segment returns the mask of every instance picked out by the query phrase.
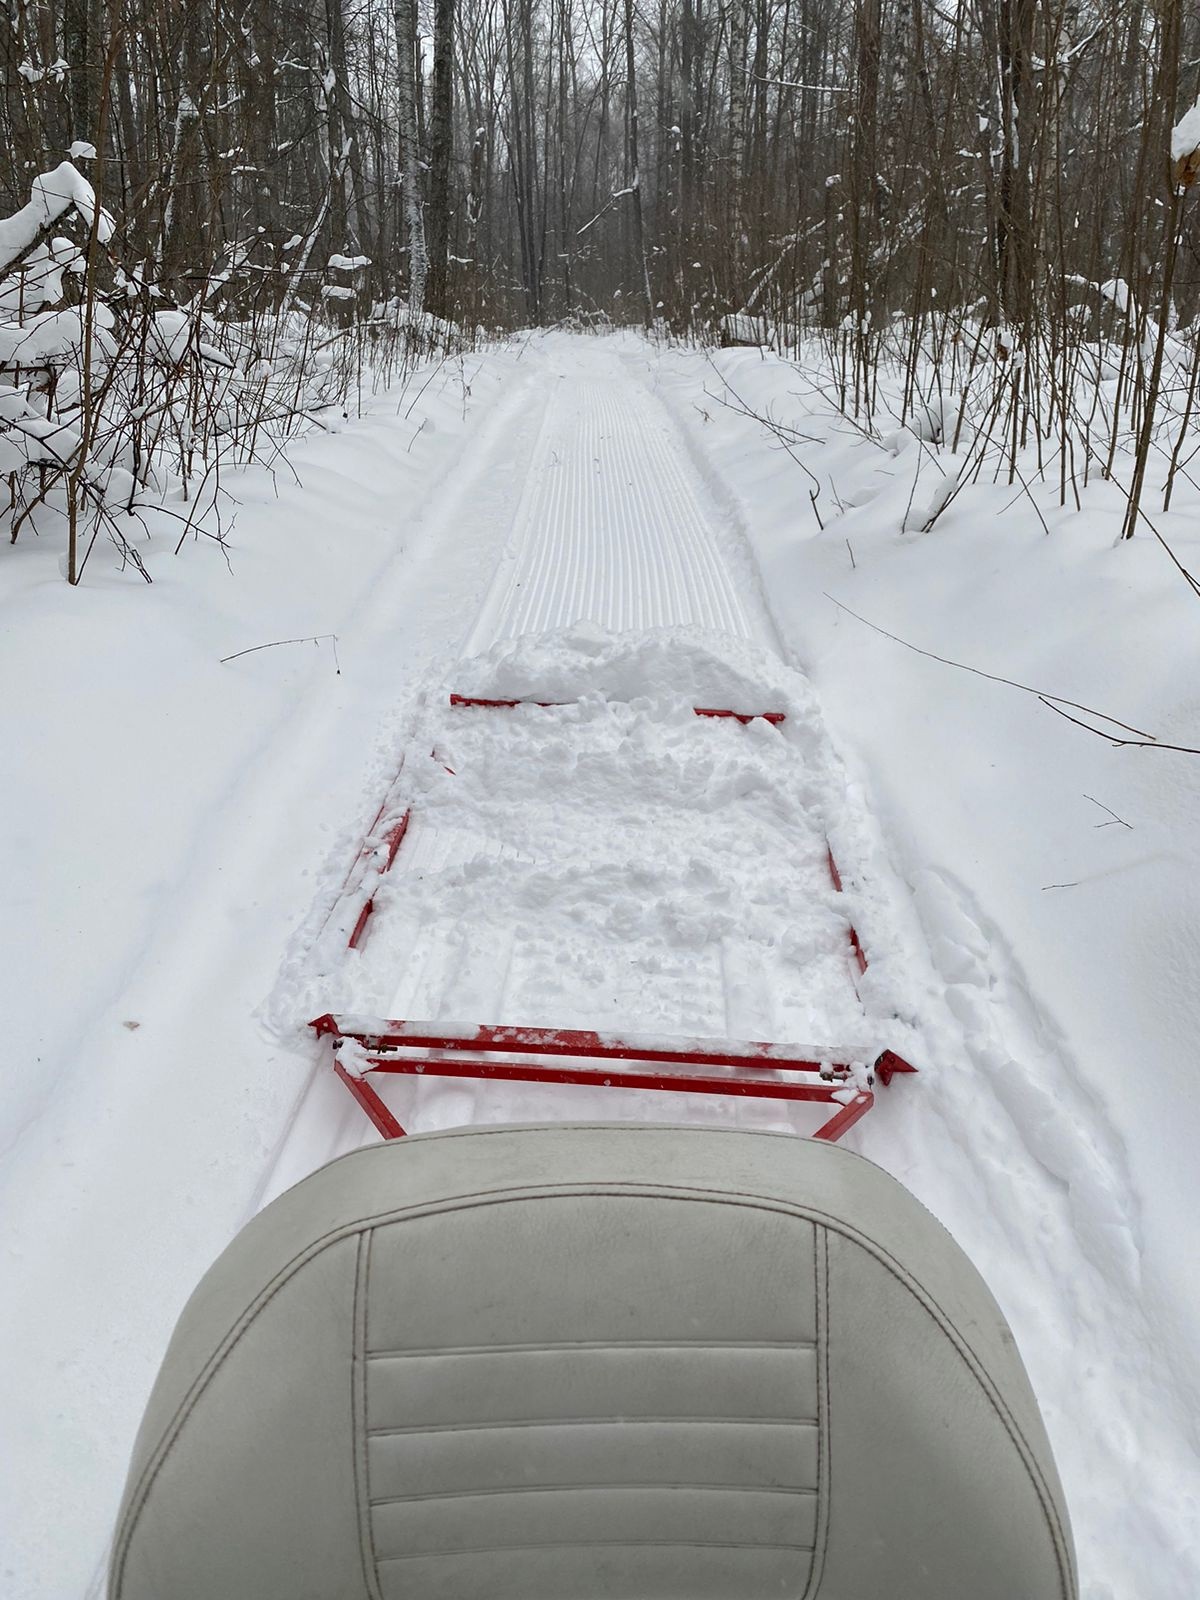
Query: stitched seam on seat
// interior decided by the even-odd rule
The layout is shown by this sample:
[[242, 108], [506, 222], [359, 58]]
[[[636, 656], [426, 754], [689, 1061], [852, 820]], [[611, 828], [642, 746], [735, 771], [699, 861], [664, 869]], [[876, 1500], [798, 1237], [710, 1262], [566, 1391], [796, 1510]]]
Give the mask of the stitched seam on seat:
[[306, 1252], [253, 1309], [247, 1308], [235, 1329], [230, 1331], [189, 1388], [145, 1469], [131, 1502], [127, 1520], [120, 1530], [114, 1548], [112, 1600], [120, 1600], [125, 1563], [137, 1522], [155, 1482], [191, 1413], [209, 1385], [246, 1334], [278, 1295], [291, 1281], [299, 1267], [319, 1254], [352, 1236], [354, 1229], [339, 1230], [310, 1255]]
[[[819, 1224], [859, 1245], [878, 1260], [925, 1307], [932, 1320], [957, 1349], [1011, 1438], [1034, 1486], [1045, 1517], [1059, 1537], [1052, 1539], [1063, 1582], [1062, 1595], [1070, 1600], [1070, 1583], [1063, 1571], [1067, 1537], [1035, 1455], [1016, 1422], [1001, 1405], [986, 1372], [966, 1340], [930, 1294], [877, 1242], [821, 1209], [745, 1191], [699, 1189], [692, 1185], [647, 1184], [645, 1180], [594, 1181], [584, 1184], [557, 1184], [485, 1190], [380, 1212], [341, 1225], [305, 1247], [279, 1272], [265, 1297], [247, 1307], [238, 1326], [228, 1331], [184, 1396], [146, 1466], [131, 1499], [127, 1519], [119, 1534], [113, 1569], [117, 1600], [131, 1536], [154, 1482], [189, 1415], [213, 1377], [247, 1331], [297, 1271], [323, 1251], [364, 1228], [382, 1226], [489, 1205], [522, 1203], [531, 1200], [613, 1197], [668, 1198], [706, 1204], [737, 1204]], [[940, 1231], [948, 1232], [927, 1212]]]
[[824, 1227], [813, 1224], [814, 1281], [817, 1325], [817, 1397], [818, 1423], [817, 1468], [817, 1517], [812, 1564], [803, 1600], [815, 1600], [821, 1584], [829, 1541], [832, 1505], [831, 1466], [831, 1390], [829, 1379], [829, 1341], [828, 1242]]
[[422, 1358], [431, 1357], [578, 1351], [587, 1353], [614, 1350], [724, 1350], [741, 1351], [778, 1350], [790, 1352], [815, 1350], [817, 1345], [815, 1341], [638, 1340], [624, 1341], [562, 1341], [549, 1343], [480, 1345], [476, 1346], [414, 1348], [410, 1350], [374, 1350], [366, 1352], [366, 1360]]
[[360, 1234], [355, 1277], [352, 1334], [352, 1386], [355, 1507], [366, 1600], [382, 1600], [371, 1518], [369, 1451], [369, 1432], [367, 1418], [367, 1369], [365, 1359], [367, 1314], [369, 1303], [370, 1258], [373, 1229]]
[[510, 1420], [487, 1422], [474, 1422], [368, 1428], [370, 1438], [398, 1436], [485, 1432], [530, 1428], [550, 1428], [584, 1426], [613, 1426], [622, 1428], [647, 1425], [793, 1427], [817, 1427], [819, 1422], [814, 1418], [706, 1417], [679, 1416], [609, 1417], [584, 1417]]
[[625, 1539], [609, 1539], [587, 1539], [483, 1546], [409, 1553], [401, 1555], [380, 1557], [380, 1564], [422, 1560], [442, 1560], [464, 1556], [557, 1549], [626, 1548], [714, 1549], [759, 1551], [772, 1550], [812, 1554], [811, 1545], [754, 1541], [724, 1541]]
[[[965, 1340], [928, 1292], [917, 1293], [907, 1280], [903, 1269], [879, 1246], [870, 1251], [881, 1264], [919, 1304], [939, 1331], [955, 1348], [1008, 1435], [1024, 1468], [1043, 1512], [1059, 1572], [1063, 1600], [1071, 1600], [1072, 1587], [1063, 1559], [1065, 1542], [1054, 1536], [1063, 1533], [1048, 1487], [1044, 1482], [1035, 1457], [1016, 1422], [999, 1402], [990, 1383], [984, 1381], [986, 1374], [976, 1370], [976, 1358]], [[864, 1248], [862, 1241], [851, 1239], [852, 1243]]]
[[615, 1482], [531, 1484], [484, 1489], [457, 1490], [422, 1494], [378, 1497], [371, 1500], [371, 1507], [461, 1499], [489, 1498], [501, 1495], [512, 1496], [532, 1494], [619, 1492], [629, 1490], [648, 1491], [785, 1495], [809, 1497], [817, 1494], [816, 1488], [787, 1485], [778, 1486], [637, 1480]]

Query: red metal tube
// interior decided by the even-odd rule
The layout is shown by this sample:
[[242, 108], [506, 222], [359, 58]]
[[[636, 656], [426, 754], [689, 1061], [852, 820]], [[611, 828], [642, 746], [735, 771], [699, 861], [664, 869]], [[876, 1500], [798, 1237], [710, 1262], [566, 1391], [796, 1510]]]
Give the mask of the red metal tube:
[[[381, 876], [392, 867], [409, 825], [411, 812], [407, 811], [401, 819], [387, 834], [384, 841], [384, 859], [378, 870]], [[356, 950], [374, 908], [374, 895], [367, 898], [361, 908], [353, 930], [348, 941], [348, 948]]]
[[384, 1104], [372, 1086], [364, 1079], [347, 1072], [334, 1055], [334, 1069], [363, 1109], [375, 1128], [386, 1141], [405, 1136], [405, 1130]]
[[856, 1124], [872, 1108], [875, 1098], [870, 1091], [863, 1090], [811, 1136], [829, 1142], [836, 1142], [848, 1129]]
[[513, 1055], [524, 1054], [667, 1063], [689, 1066], [757, 1067], [845, 1078], [851, 1060], [865, 1059], [868, 1053], [844, 1047], [803, 1056], [798, 1046], [758, 1041], [730, 1041], [698, 1038], [676, 1040], [661, 1036], [603, 1036], [590, 1030], [488, 1025], [458, 1025], [401, 1020], [384, 1020], [325, 1014], [310, 1024], [318, 1034], [354, 1038], [371, 1051], [395, 1049], [467, 1051]]
[[823, 1083], [799, 1082], [748, 1076], [720, 1076], [630, 1071], [623, 1067], [609, 1074], [595, 1068], [542, 1066], [531, 1063], [486, 1062], [478, 1060], [388, 1056], [371, 1058], [364, 1071], [400, 1074], [514, 1082], [531, 1082], [670, 1092], [696, 1092], [737, 1097], [754, 1097], [829, 1103], [844, 1086], [844, 1079]]

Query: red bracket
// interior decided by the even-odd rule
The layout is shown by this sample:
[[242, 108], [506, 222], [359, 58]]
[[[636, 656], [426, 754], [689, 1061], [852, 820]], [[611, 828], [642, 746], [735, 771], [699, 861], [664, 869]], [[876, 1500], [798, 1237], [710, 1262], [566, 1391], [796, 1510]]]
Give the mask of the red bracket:
[[916, 1074], [918, 1069], [896, 1053], [886, 1049], [877, 1059], [874, 1066], [874, 1073], [885, 1086], [890, 1086], [893, 1076], [897, 1074]]

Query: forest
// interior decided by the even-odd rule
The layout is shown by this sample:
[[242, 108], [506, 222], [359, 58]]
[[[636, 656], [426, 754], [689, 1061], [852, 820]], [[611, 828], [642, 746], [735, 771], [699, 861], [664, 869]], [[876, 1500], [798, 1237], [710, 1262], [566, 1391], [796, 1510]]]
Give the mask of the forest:
[[[0, 473], [8, 478], [15, 534], [31, 510], [63, 495], [75, 546], [81, 517], [136, 553], [113, 510], [135, 513], [152, 481], [210, 471], [226, 446], [241, 460], [273, 429], [286, 433], [370, 371], [377, 382], [421, 352], [528, 326], [640, 326], [659, 338], [768, 344], [804, 359], [834, 403], [865, 427], [913, 424], [925, 444], [950, 446], [970, 472], [1003, 466], [1015, 483], [1027, 451], [1068, 502], [1096, 473], [1123, 486], [1129, 536], [1188, 470], [1199, 367], [1200, 234], [1188, 195], [1199, 164], [1200, 11], [1138, 0], [965, 0], [294, 0], [15, 0], [0, 26], [4, 94], [0, 109], [0, 365], [17, 396], [3, 396]], [[1156, 460], [1166, 467], [1162, 494], [1144, 481]]]

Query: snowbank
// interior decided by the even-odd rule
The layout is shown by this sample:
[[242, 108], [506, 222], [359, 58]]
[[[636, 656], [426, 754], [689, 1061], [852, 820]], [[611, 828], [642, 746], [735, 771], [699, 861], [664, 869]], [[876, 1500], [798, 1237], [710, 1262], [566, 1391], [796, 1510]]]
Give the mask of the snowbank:
[[[313, 1064], [307, 1045], [278, 1039], [254, 1020], [277, 978], [279, 957], [313, 897], [312, 864], [344, 857], [367, 823], [373, 748], [407, 686], [421, 681], [487, 583], [497, 530], [483, 515], [475, 542], [462, 534], [462, 497], [483, 508], [496, 485], [482, 484], [463, 450], [522, 438], [530, 405], [524, 365], [503, 352], [420, 369], [407, 389], [378, 397], [365, 419], [315, 431], [268, 467], [225, 476], [225, 542], [196, 536], [175, 556], [178, 525], [163, 519], [139, 545], [156, 581], [149, 588], [101, 541], [82, 587], [68, 588], [36, 539], [3, 547], [0, 569], [0, 775], [7, 825], [0, 835], [5, 931], [0, 1001], [8, 1045], [0, 1110], [0, 1341], [7, 1355], [0, 1377], [0, 1588], [6, 1600], [77, 1600], [100, 1591], [100, 1571], [135, 1427], [175, 1317], [208, 1264], [255, 1208]], [[439, 502], [454, 527], [430, 522], [432, 488], [450, 480], [457, 491]], [[48, 1508], [70, 1504], [70, 1529]]]
[[[866, 786], [918, 921], [913, 933], [934, 960], [928, 976], [909, 975], [938, 1089], [916, 1110], [912, 1095], [889, 1105], [890, 1137], [863, 1145], [935, 1210], [977, 1262], [1013, 1322], [1058, 1452], [1079, 1545], [1085, 1600], [1191, 1600], [1200, 1589], [1200, 1399], [1194, 1353], [1200, 1346], [1200, 1271], [1179, 1230], [1195, 1210], [1200, 1117], [1194, 1046], [1200, 1030], [1200, 757], [1149, 748], [1121, 749], [1081, 730], [1000, 677], [1098, 709], [1170, 742], [1200, 747], [1200, 629], [1194, 597], [1152, 538], [1116, 543], [1125, 504], [1115, 487], [1093, 480], [1079, 512], [1059, 506], [1057, 474], [1014, 484], [967, 480], [928, 534], [912, 510], [933, 504], [953, 461], [904, 430], [875, 439], [836, 414], [822, 392], [823, 374], [756, 353], [728, 351], [702, 362], [684, 354], [665, 358], [663, 383], [719, 503], [750, 537], [777, 625], [813, 678], [849, 771]], [[1189, 568], [1200, 562], [1200, 495], [1178, 482], [1171, 514], [1153, 519]], [[744, 410], [767, 416], [787, 437], [789, 452]], [[856, 618], [944, 659], [918, 654]], [[988, 680], [944, 663], [960, 662], [995, 676]]]

